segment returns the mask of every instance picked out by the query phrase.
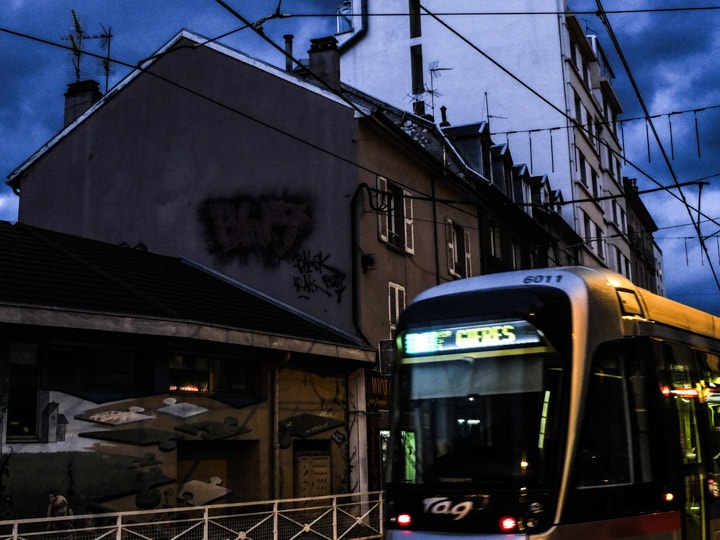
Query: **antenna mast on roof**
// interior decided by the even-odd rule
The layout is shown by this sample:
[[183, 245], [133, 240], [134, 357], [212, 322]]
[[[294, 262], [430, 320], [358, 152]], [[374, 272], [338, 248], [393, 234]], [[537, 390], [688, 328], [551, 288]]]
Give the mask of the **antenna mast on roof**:
[[72, 26], [70, 33], [61, 39], [70, 41], [74, 58], [73, 63], [76, 83], [81, 81], [81, 60], [83, 53], [82, 42], [86, 39], [101, 39], [101, 49], [107, 48], [107, 55], [102, 61], [103, 69], [105, 73], [105, 92], [107, 92], [109, 75], [111, 71], [110, 62], [110, 44], [112, 36], [111, 27], [106, 28], [101, 24], [102, 33], [94, 35], [86, 35], [83, 29], [78, 16], [75, 10], [71, 10]]

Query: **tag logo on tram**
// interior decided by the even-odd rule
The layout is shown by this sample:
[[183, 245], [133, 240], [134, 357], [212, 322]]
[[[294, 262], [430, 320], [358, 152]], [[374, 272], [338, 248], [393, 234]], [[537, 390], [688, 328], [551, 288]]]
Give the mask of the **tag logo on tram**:
[[[446, 497], [435, 497], [431, 498], [427, 498], [423, 500], [424, 509], [425, 513], [453, 516], [453, 520], [460, 520], [466, 517], [475, 507], [473, 501], [468, 500], [457, 503]], [[483, 496], [478, 510], [482, 509], [486, 506], [489, 496]]]

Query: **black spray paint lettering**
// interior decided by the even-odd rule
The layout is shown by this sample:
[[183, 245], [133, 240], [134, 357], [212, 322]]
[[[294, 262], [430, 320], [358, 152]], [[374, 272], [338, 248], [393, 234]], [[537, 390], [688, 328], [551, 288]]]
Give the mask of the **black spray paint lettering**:
[[298, 271], [298, 275], [293, 277], [293, 285], [299, 298], [309, 299], [309, 295], [320, 292], [328, 296], [335, 296], [339, 304], [343, 293], [346, 288], [344, 283], [345, 274], [332, 266], [326, 265], [330, 256], [321, 252], [313, 253], [307, 250], [294, 255], [292, 259], [294, 268]]

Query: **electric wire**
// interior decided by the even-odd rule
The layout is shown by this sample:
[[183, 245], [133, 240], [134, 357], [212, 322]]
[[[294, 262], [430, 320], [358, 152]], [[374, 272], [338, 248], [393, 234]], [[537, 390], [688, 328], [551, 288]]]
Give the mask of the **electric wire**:
[[[271, 125], [237, 109], [207, 96], [149, 70], [143, 67], [148, 61], [163, 55], [155, 55], [141, 61], [136, 65], [113, 58], [112, 63], [139, 70], [200, 98], [211, 102], [227, 110], [275, 131], [335, 158], [343, 161], [352, 166], [376, 176], [384, 176], [376, 171], [310, 142], [303, 138]], [[0, 31], [49, 45], [72, 51], [72, 47], [41, 38], [4, 28], [0, 28]], [[668, 190], [675, 186], [663, 186], [640, 168], [636, 166], [634, 167], [657, 184], [660, 188], [651, 191]], [[467, 204], [471, 201], [451, 200], [437, 200], [437, 202], [449, 204]], [[255, 28], [254, 24], [244, 19], [244, 26], [233, 30], [228, 33], [247, 28]], [[216, 41], [219, 37], [205, 40], [199, 44], [193, 45], [192, 48]], [[85, 51], [81, 51], [86, 55], [101, 58], [107, 57]], [[392, 179], [393, 183], [406, 189], [409, 187]], [[692, 181], [687, 183], [696, 185], [697, 181]], [[184, 47], [170, 49], [176, 51]], [[708, 220], [713, 220], [703, 214]], [[593, 198], [586, 201], [593, 201]]]
[[[652, 119], [648, 119], [649, 124], [675, 186], [678, 187], [678, 193], [687, 211], [690, 218], [695, 224], [696, 233], [702, 248], [706, 255], [711, 266], [711, 271], [717, 287], [720, 291], [720, 280], [714, 267], [710, 261], [708, 250], [703, 239], [699, 223], [699, 217], [697, 222], [694, 221], [690, 206], [679, 184], [678, 179]], [[618, 41], [613, 28], [604, 10], [601, 0], [596, 0], [598, 10], [598, 14], [621, 61], [638, 100], [646, 117], [649, 117], [649, 111], [622, 49]], [[698, 196], [698, 207], [697, 212], [699, 216], [700, 196]], [[702, 184], [700, 184], [700, 191], [702, 188]]]
[[[67, 47], [60, 44], [39, 38], [37, 38], [8, 29], [0, 28], [0, 32], [1, 31], [18, 36], [30, 39], [55, 46], [61, 47], [71, 51], [71, 47]], [[198, 44], [194, 46], [201, 46], [208, 43], [218, 40], [239, 30], [250, 27], [257, 30], [256, 27], [243, 18], [238, 14], [236, 14], [239, 18], [245, 22], [245, 25], [239, 28], [230, 31], [215, 38], [209, 39], [204, 43]], [[529, 90], [541, 99], [552, 106], [552, 104], [546, 100], [539, 94], [533, 91], [529, 86], [525, 85], [521, 81], [517, 80], [523, 84]], [[83, 51], [83, 55], [84, 54], [97, 57], [101, 59], [105, 59], [105, 56], [96, 55], [87, 51]], [[136, 66], [115, 60], [113, 61], [120, 65], [124, 65], [130, 67], [136, 68]], [[217, 0], [221, 5], [225, 5], [231, 12], [236, 13], [221, 0]], [[240, 111], [234, 110], [232, 111], [247, 117], [249, 116]], [[271, 41], [270, 42], [284, 54], [286, 54], [284, 50], [281, 49]], [[662, 189], [670, 189], [666, 186], [662, 186], [659, 188], [651, 191], [656, 191]], [[366, 168], [364, 169], [373, 174], [379, 174]], [[353, 165], [358, 167], [362, 169], [363, 167], [356, 163], [352, 163]], [[687, 8], [683, 10], [700, 9], [698, 8]], [[682, 185], [697, 183], [695, 182], [688, 182]], [[293, 135], [285, 132], [284, 134], [292, 137]], [[668, 11], [666, 10], [647, 10], [650, 11]], [[293, 58], [292, 60], [299, 65], [299, 62]], [[504, 68], [498, 64], [495, 64], [500, 68], [504, 70]], [[318, 78], [319, 82], [325, 84], [325, 82]], [[324, 149], [317, 147], [315, 149], [323, 151]], [[178, 86], [178, 85], [169, 80], [165, 82], [169, 82]], [[611, 12], [605, 12], [608, 13], [615, 13], [618, 11], [613, 11]], [[157, 75], [152, 73], [148, 71], [148, 73], [157, 76]], [[711, 9], [720, 9], [720, 8], [708, 8]], [[302, 140], [302, 142], [307, 143], [307, 141]], [[560, 112], [564, 114], [563, 110], [558, 112]], [[272, 126], [266, 126], [268, 127], [275, 128]], [[207, 99], [204, 95], [199, 97], [204, 97]], [[676, 185], [678, 181], [675, 179]], [[677, 186], [669, 186], [671, 188]], [[222, 106], [222, 104], [218, 103], [217, 104]], [[707, 219], [712, 220], [712, 217]], [[509, 74], [509, 71], [505, 71]], [[182, 89], [190, 90], [186, 88]], [[258, 119], [252, 119], [256, 121]], [[340, 157], [339, 155], [334, 157]], [[630, 10], [633, 11], [638, 11], [636, 10]], [[429, 12], [427, 13], [432, 16]], [[649, 178], [652, 178], [647, 175]]]

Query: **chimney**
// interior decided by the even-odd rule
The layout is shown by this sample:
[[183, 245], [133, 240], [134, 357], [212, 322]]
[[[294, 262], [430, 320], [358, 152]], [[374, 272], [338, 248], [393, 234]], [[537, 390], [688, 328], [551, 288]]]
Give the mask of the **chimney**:
[[69, 84], [65, 95], [64, 126], [69, 125], [84, 113], [95, 103], [102, 97], [98, 82], [91, 80], [86, 80]]
[[309, 70], [325, 83], [329, 87], [336, 91], [340, 91], [340, 65], [339, 52], [337, 46], [337, 40], [332, 36], [322, 38], [312, 39], [309, 54]]
[[285, 51], [285, 58], [286, 56], [285, 64], [285, 68], [286, 72], [291, 73], [293, 70], [293, 35], [291, 34], [284, 35]]
[[447, 107], [445, 106], [441, 106], [440, 108], [441, 114], [441, 118], [442, 120], [440, 124], [440, 127], [447, 127], [451, 125], [449, 121], [447, 119]]

